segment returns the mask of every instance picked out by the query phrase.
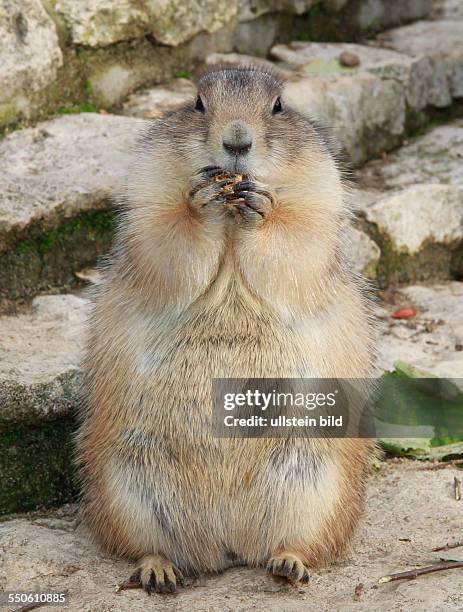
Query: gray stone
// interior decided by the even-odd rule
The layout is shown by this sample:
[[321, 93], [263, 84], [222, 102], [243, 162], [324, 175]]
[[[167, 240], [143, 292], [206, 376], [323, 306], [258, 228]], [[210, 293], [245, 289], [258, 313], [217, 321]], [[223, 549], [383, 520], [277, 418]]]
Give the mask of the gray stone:
[[127, 152], [134, 143], [142, 122], [136, 119], [92, 113], [85, 113], [76, 115], [68, 115], [39, 124], [37, 128], [28, 128], [12, 133], [0, 142], [0, 164], [2, 171], [0, 178], [0, 253], [26, 233], [29, 227], [39, 225], [44, 230], [50, 229], [64, 220], [83, 212], [109, 208], [109, 199], [125, 172]]
[[436, 184], [421, 184], [415, 186], [411, 186], [401, 191], [382, 197], [371, 206], [366, 209], [365, 214], [367, 221], [375, 224], [381, 234], [387, 235], [395, 252], [410, 255], [416, 255], [425, 247], [431, 244], [439, 244], [449, 249], [459, 246], [463, 238], [463, 189], [452, 186]]
[[[288, 64], [292, 67], [302, 67], [305, 74], [314, 75], [323, 75], [327, 73], [350, 73], [354, 71], [369, 69], [385, 64], [402, 62], [404, 59], [403, 55], [391, 50], [364, 45], [349, 43], [307, 42], [295, 41], [288, 44], [278, 44], [271, 48], [271, 57], [280, 62]], [[339, 58], [344, 51], [357, 55], [359, 59], [359, 66], [355, 69], [341, 66]]]
[[142, 38], [148, 34], [152, 35], [159, 43], [175, 46], [189, 40], [201, 31], [212, 32], [217, 31], [233, 18], [237, 12], [237, 0], [206, 0], [202, 2], [174, 0], [142, 2], [134, 3], [129, 0], [104, 0], [75, 2], [71, 0], [59, 0], [54, 9], [63, 17], [71, 31], [72, 42], [92, 47], [104, 47], [120, 41]]
[[[429, 105], [443, 107], [451, 104], [452, 96], [448, 86], [445, 63], [435, 62], [426, 56], [410, 57], [395, 51], [378, 47], [346, 43], [315, 43], [293, 42], [287, 45], [275, 45], [270, 54], [284, 66], [290, 66], [300, 74], [315, 77], [321, 77], [330, 74], [335, 75], [349, 74], [353, 75], [364, 72], [372, 73], [383, 79], [397, 81], [403, 88], [408, 106], [412, 111], [418, 111]], [[354, 54], [360, 62], [356, 67], [346, 67], [339, 61], [342, 53]]]
[[365, 0], [359, 4], [355, 17], [359, 29], [363, 31], [380, 30], [402, 23], [424, 18], [430, 14], [433, 6], [433, 0], [401, 0], [397, 2], [380, 0]]
[[334, 77], [304, 78], [287, 82], [286, 97], [294, 107], [331, 128], [335, 137], [341, 144], [355, 165], [359, 164], [398, 144], [404, 131], [405, 121], [405, 97], [402, 87], [395, 81], [381, 79], [372, 74], [364, 73], [355, 75], [345, 75]]
[[262, 57], [266, 57], [277, 39], [287, 37], [287, 33], [291, 28], [291, 15], [283, 15], [280, 13], [268, 13], [252, 21], [238, 21], [234, 27], [232, 43], [232, 49], [239, 53]]
[[42, 421], [66, 415], [77, 404], [81, 374], [78, 368], [85, 340], [84, 325], [89, 306], [88, 301], [70, 294], [37, 297], [33, 300], [31, 313], [0, 318], [0, 336], [2, 340], [0, 348], [0, 421]]
[[414, 57], [426, 55], [433, 63], [434, 68], [442, 71], [442, 85], [452, 98], [463, 97], [463, 21], [444, 21], [422, 21], [380, 34], [377, 38], [378, 44]]
[[147, 39], [131, 43], [129, 42], [96, 50], [91, 48], [82, 48], [79, 56], [85, 64], [86, 72], [92, 91], [92, 99], [97, 105], [107, 108], [118, 104], [139, 88], [145, 88], [151, 84], [165, 83], [183, 71], [190, 70], [196, 65], [203, 62], [207, 56], [213, 52], [227, 52], [231, 50], [234, 31], [232, 22], [214, 33], [200, 33], [187, 43], [176, 47], [170, 47], [166, 45], [156, 45]]
[[414, 307], [417, 311], [417, 316], [410, 320], [397, 320], [387, 317], [379, 347], [379, 367], [383, 370], [392, 370], [395, 362], [401, 361], [438, 376], [450, 378], [463, 378], [463, 308], [463, 282], [453, 282], [433, 286], [412, 286], [401, 289], [403, 296], [400, 305], [388, 307], [388, 314], [400, 307]]
[[350, 6], [348, 0], [239, 0], [239, 20], [244, 21], [252, 20], [266, 13], [279, 11], [298, 15], [307, 12], [316, 5], [321, 5], [326, 12], [326, 20], [330, 20], [330, 14], [340, 13], [346, 6], [346, 14], [354, 23], [356, 31], [367, 31], [384, 29], [402, 23], [424, 18], [431, 12], [433, 0], [403, 0], [399, 2], [386, 2], [382, 0], [362, 0]]
[[448, 124], [433, 128], [423, 135], [410, 140], [399, 149], [389, 154], [385, 159], [371, 161], [362, 168], [358, 174], [360, 184], [368, 189], [387, 190], [402, 188], [418, 183], [437, 183], [456, 186], [463, 188], [463, 120], [457, 120]]
[[182, 78], [178, 78], [163, 86], [162, 85], [138, 91], [130, 96], [123, 106], [122, 114], [144, 118], [150, 118], [159, 117], [167, 111], [173, 110], [177, 107], [189, 101], [193, 98], [196, 89], [192, 81]]
[[[238, 17], [240, 21], [249, 21], [268, 13], [279, 11], [296, 14], [301, 14], [307, 11], [321, 0], [239, 0], [239, 6]], [[337, 1], [341, 5], [345, 4], [347, 0]]]
[[[421, 610], [456, 610], [462, 608], [461, 576], [458, 570], [442, 572], [435, 578], [412, 580], [401, 586], [377, 585], [378, 578], [392, 571], [400, 571], [438, 561], [440, 556], [430, 550], [451, 541], [458, 541], [461, 536], [461, 505], [453, 498], [451, 486], [454, 477], [461, 478], [461, 470], [451, 467], [445, 470], [425, 470], [415, 462], [402, 460], [391, 462], [381, 462], [379, 471], [369, 476], [366, 492], [366, 507], [350, 553], [336, 566], [311, 571], [311, 586], [294, 588], [270, 579], [263, 569], [233, 568], [221, 574], [189, 579], [173, 599], [156, 594], [150, 598], [140, 589], [126, 590], [116, 593], [115, 586], [128, 578], [135, 566], [124, 559], [115, 559], [97, 550], [80, 523], [75, 506], [68, 506], [58, 511], [18, 517], [0, 523], [0, 539], [2, 543], [2, 564], [0, 570], [0, 591], [30, 591], [69, 592], [68, 612], [144, 612], [150, 608], [165, 612], [201, 612], [212, 610], [248, 612], [265, 610], [269, 612], [315, 610], [322, 612], [333, 610], [368, 612], [388, 612], [393, 609], [417, 612]], [[353, 594], [360, 581], [364, 586], [358, 599], [353, 602]]]
[[22, 116], [27, 118], [31, 116], [37, 104], [37, 95], [56, 79], [59, 67], [64, 63], [54, 22], [49, 17], [39, 0], [23, 0], [19, 2], [0, 1], [0, 127]]
[[434, 0], [433, 15], [434, 18], [442, 20], [463, 20], [463, 3], [459, 0]]
[[380, 257], [380, 250], [377, 244], [364, 232], [356, 228], [351, 228], [348, 247], [348, 255], [352, 263], [352, 267], [355, 272], [369, 279], [375, 279], [377, 274], [377, 267]]

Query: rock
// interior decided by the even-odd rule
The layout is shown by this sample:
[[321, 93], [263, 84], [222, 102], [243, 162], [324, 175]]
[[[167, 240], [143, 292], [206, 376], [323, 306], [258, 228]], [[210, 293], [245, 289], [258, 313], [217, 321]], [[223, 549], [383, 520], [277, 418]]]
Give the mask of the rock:
[[123, 106], [123, 114], [137, 117], [148, 118], [158, 117], [171, 110], [189, 101], [193, 98], [196, 89], [192, 81], [184, 78], [178, 78], [164, 86], [156, 86], [151, 88], [138, 91], [130, 96]]
[[442, 56], [456, 54], [460, 55], [463, 51], [462, 24], [457, 21], [443, 20], [438, 21], [420, 21], [403, 27], [390, 30], [382, 33], [377, 36], [376, 41], [382, 46], [412, 56], [422, 55], [435, 56]]
[[0, 55], [2, 59], [0, 63], [0, 127], [5, 125], [21, 117], [29, 118], [39, 103], [40, 93], [57, 78], [58, 70], [63, 63], [63, 59], [54, 22], [49, 17], [39, 0], [24, 0], [12, 3], [3, 0], [0, 9]]
[[[293, 42], [287, 45], [277, 45], [271, 49], [271, 55], [285, 66], [289, 65], [305, 75], [315, 77], [347, 73], [369, 72], [385, 80], [394, 80], [400, 84], [405, 94], [409, 113], [421, 110], [430, 105], [441, 107], [450, 105], [452, 100], [447, 81], [445, 63], [433, 61], [425, 55], [410, 57], [392, 50], [379, 47], [346, 43], [315, 43]], [[357, 66], [345, 66], [339, 61], [343, 54], [355, 56], [359, 59]]]
[[352, 228], [350, 234], [350, 242], [348, 250], [352, 263], [353, 268], [355, 272], [369, 279], [375, 279], [377, 274], [377, 267], [380, 257], [380, 250], [377, 244], [364, 232], [356, 228]]
[[152, 84], [166, 83], [179, 73], [191, 70], [213, 52], [229, 51], [233, 45], [234, 27], [232, 22], [214, 33], [202, 32], [186, 43], [175, 47], [155, 44], [148, 37], [139, 41], [126, 42], [99, 49], [85, 47], [80, 50], [79, 57], [85, 65], [87, 80], [92, 90], [91, 99], [98, 106], [108, 108], [118, 105], [137, 89], [144, 88]]
[[67, 415], [77, 404], [81, 374], [78, 368], [85, 339], [84, 324], [88, 311], [88, 301], [73, 295], [49, 295], [35, 298], [32, 303], [32, 313], [16, 316], [0, 317], [0, 335], [2, 339], [0, 350], [0, 422], [34, 422], [48, 420]]
[[290, 103], [297, 109], [331, 128], [334, 136], [341, 144], [354, 164], [358, 165], [385, 150], [389, 149], [400, 142], [405, 123], [405, 99], [402, 87], [394, 80], [383, 80], [371, 74], [364, 73], [353, 76], [345, 75], [337, 77], [305, 78], [288, 82], [286, 89], [286, 96]]
[[34, 298], [29, 312], [13, 317], [0, 317], [0, 336], [2, 340], [0, 348], [0, 478], [4, 484], [0, 493], [0, 514], [65, 503], [74, 497], [76, 490], [72, 437], [77, 426], [75, 420], [76, 410], [85, 399], [82, 389], [83, 377], [80, 366], [85, 340], [85, 323], [89, 310], [89, 301], [72, 295], [53, 295]]
[[[392, 370], [396, 361], [401, 361], [436, 375], [449, 378], [463, 378], [463, 352], [461, 348], [463, 341], [463, 311], [461, 307], [463, 300], [463, 282], [451, 282], [444, 284], [429, 286], [411, 286], [400, 289], [403, 296], [402, 305], [415, 307], [418, 313], [416, 317], [409, 321], [387, 318], [379, 346], [379, 367], [383, 370]], [[392, 312], [397, 306], [388, 309]]]
[[[239, 9], [238, 16], [240, 21], [246, 21], [253, 20], [265, 14], [278, 11], [282, 11], [295, 14], [301, 14], [306, 12], [319, 2], [319, 0], [239, 0]], [[340, 5], [346, 4], [347, 0], [341, 0]]]
[[120, 181], [127, 150], [135, 141], [136, 135], [142, 124], [136, 120], [106, 114], [82, 113], [74, 115], [68, 115], [42, 123], [36, 128], [29, 128], [14, 132], [0, 142], [0, 163], [2, 170], [0, 181], [0, 251], [4, 250], [14, 237], [34, 223], [40, 222], [47, 229], [70, 217], [82, 212], [106, 207], [114, 186]]
[[[433, 0], [405, 0], [391, 4], [382, 0], [361, 0], [355, 3], [343, 0], [239, 0], [239, 21], [246, 21], [255, 19], [267, 13], [281, 11], [285, 13], [299, 14], [308, 13], [315, 5], [321, 15], [320, 21], [326, 22], [327, 27], [337, 25], [344, 19], [349, 20], [351, 29], [355, 33], [376, 31], [411, 21], [424, 18], [431, 12]], [[317, 20], [317, 26], [321, 24]]]
[[107, 211], [113, 207], [110, 200], [114, 189], [125, 175], [128, 152], [134, 143], [142, 122], [136, 119], [100, 114], [84, 113], [76, 115], [67, 115], [41, 124], [36, 128], [29, 128], [12, 133], [0, 142], [0, 164], [2, 168], [0, 179], [0, 251], [3, 265], [0, 270], [0, 298], [15, 298], [36, 293], [54, 284], [64, 284], [74, 281], [74, 271], [92, 264], [96, 256], [108, 249], [112, 234], [111, 214]]
[[[380, 464], [380, 471], [370, 476], [367, 486], [366, 508], [351, 550], [341, 564], [311, 572], [311, 585], [307, 588], [290, 588], [269, 578], [263, 569], [233, 568], [219, 575], [211, 575], [187, 580], [187, 586], [179, 588], [174, 600], [162, 595], [152, 595], [150, 600], [142, 590], [136, 589], [115, 592], [115, 585], [127, 579], [135, 565], [125, 560], [118, 560], [98, 551], [79, 522], [75, 506], [69, 505], [58, 511], [18, 517], [0, 523], [0, 538], [2, 542], [2, 565], [0, 571], [0, 591], [30, 591], [69, 592], [68, 612], [120, 612], [124, 611], [143, 612], [150, 606], [162, 612], [202, 612], [206, 610], [236, 610], [240, 612], [263, 610], [274, 612], [285, 610], [297, 612], [311, 608], [320, 612], [332, 610], [388, 612], [393, 609], [418, 610], [457, 610], [462, 602], [460, 573], [457, 569], [406, 582], [406, 588], [377, 587], [378, 578], [389, 572], [424, 565], [438, 560], [438, 555], [431, 552], [432, 548], [460, 539], [461, 507], [452, 497], [450, 484], [455, 476], [461, 478], [461, 471], [451, 467], [445, 470], [424, 471], [416, 462], [402, 460]], [[365, 585], [362, 594], [353, 604], [353, 593], [360, 580]]]
[[412, 255], [416, 254], [428, 243], [439, 243], [451, 248], [454, 244], [463, 240], [463, 189], [451, 186], [435, 184], [420, 184], [381, 198], [372, 206], [366, 209], [366, 219], [377, 226], [380, 232], [387, 234], [395, 251]]
[[367, 164], [358, 172], [359, 183], [368, 189], [387, 190], [397, 189], [420, 183], [438, 183], [463, 188], [463, 120], [457, 120], [448, 124], [433, 128], [423, 135], [410, 140], [397, 150], [389, 154], [386, 159], [372, 161]]
[[239, 53], [260, 57], [267, 57], [271, 48], [277, 39], [288, 39], [288, 33], [293, 31], [293, 26], [294, 16], [290, 14], [273, 12], [274, 13], [267, 13], [251, 21], [237, 21], [234, 27], [231, 48], [225, 51], [233, 50]]
[[[349, 43], [302, 42], [295, 41], [288, 44], [278, 44], [271, 48], [271, 57], [277, 61], [286, 64], [293, 68], [304, 68], [303, 73], [316, 76], [322, 76], [328, 73], [332, 74], [353, 73], [352, 68], [370, 69], [383, 64], [403, 62], [405, 58], [397, 52], [371, 46]], [[353, 66], [343, 66], [339, 59], [343, 57], [357, 56], [358, 63]]]
[[378, 277], [381, 285], [427, 281], [459, 277], [463, 272], [463, 189], [449, 185], [433, 184], [419, 184], [381, 197], [363, 212], [369, 226], [368, 230], [380, 247], [382, 255], [379, 267]]
[[355, 15], [356, 20], [359, 29], [363, 31], [380, 30], [400, 24], [424, 18], [430, 14], [433, 6], [433, 0], [405, 0], [398, 2], [385, 2], [382, 0], [368, 0], [360, 3]]
[[422, 21], [386, 32], [379, 35], [376, 40], [380, 45], [414, 57], [426, 55], [433, 63], [433, 67], [441, 71], [441, 86], [443, 90], [443, 97], [448, 92], [449, 98], [463, 97], [463, 25], [461, 21], [442, 21]]
[[339, 62], [342, 66], [351, 68], [356, 67], [360, 64], [360, 60], [358, 56], [354, 53], [353, 53], [345, 51], [340, 54], [339, 58]]
[[460, 0], [434, 0], [433, 17], [440, 20], [463, 20], [463, 5]]
[[176, 46], [191, 39], [200, 32], [216, 32], [237, 14], [237, 0], [206, 0], [202, 2], [182, 2], [178, 0], [156, 0], [149, 2], [134, 3], [129, 0], [99, 0], [92, 2], [88, 0], [76, 3], [72, 0], [59, 0], [54, 8], [65, 20], [70, 30], [73, 43], [93, 47], [103, 47], [122, 41], [140, 38], [150, 34], [161, 44]]

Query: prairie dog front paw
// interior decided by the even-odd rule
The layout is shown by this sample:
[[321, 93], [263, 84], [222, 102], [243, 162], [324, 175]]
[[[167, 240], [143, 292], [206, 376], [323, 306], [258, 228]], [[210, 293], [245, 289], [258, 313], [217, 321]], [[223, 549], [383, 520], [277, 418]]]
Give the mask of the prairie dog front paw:
[[234, 181], [234, 177], [225, 173], [221, 168], [214, 166], [209, 166], [201, 169], [191, 180], [188, 201], [190, 208], [196, 212], [201, 217], [215, 216], [223, 214], [226, 200], [226, 193], [232, 191]]
[[247, 179], [235, 184], [231, 193], [225, 195], [227, 202], [226, 206], [237, 218], [243, 221], [245, 225], [259, 225], [265, 220], [276, 205], [276, 199], [274, 194], [263, 184], [249, 179]]

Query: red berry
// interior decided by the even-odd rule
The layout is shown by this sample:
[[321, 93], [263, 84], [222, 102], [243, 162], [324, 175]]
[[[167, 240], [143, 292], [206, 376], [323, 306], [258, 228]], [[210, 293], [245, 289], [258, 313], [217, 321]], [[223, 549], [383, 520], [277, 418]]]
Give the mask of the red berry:
[[414, 308], [401, 308], [392, 313], [391, 317], [395, 319], [408, 319], [412, 318], [416, 316], [417, 312]]

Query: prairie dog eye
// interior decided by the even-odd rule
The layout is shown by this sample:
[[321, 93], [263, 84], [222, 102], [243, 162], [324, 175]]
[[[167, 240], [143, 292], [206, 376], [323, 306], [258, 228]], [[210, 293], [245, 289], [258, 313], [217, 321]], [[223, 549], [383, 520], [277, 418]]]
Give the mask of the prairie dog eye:
[[195, 110], [202, 113], [205, 113], [205, 108], [202, 100], [200, 96], [198, 94], [195, 105]]
[[278, 97], [275, 102], [272, 110], [272, 114], [276, 114], [282, 112], [282, 104], [281, 99], [282, 98]]

